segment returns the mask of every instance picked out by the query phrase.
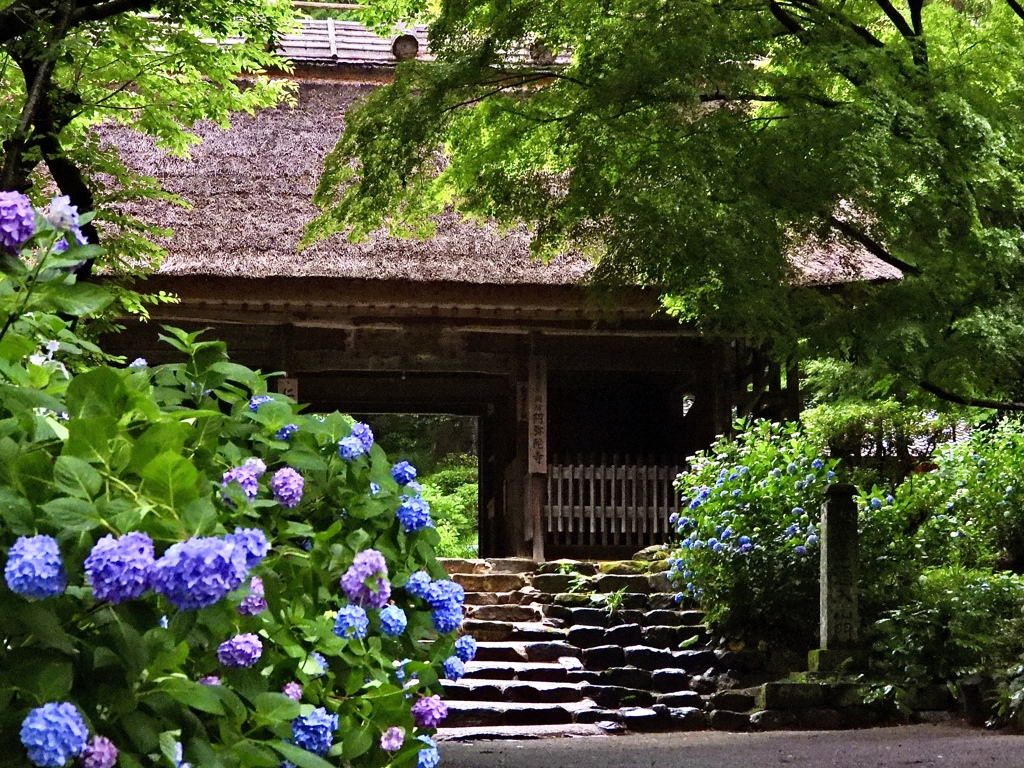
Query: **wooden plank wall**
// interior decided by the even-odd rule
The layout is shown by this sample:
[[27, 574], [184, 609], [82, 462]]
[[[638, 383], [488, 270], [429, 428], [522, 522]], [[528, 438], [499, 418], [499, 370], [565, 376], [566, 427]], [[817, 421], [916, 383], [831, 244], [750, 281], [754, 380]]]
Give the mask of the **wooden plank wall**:
[[554, 546], [588, 547], [629, 546], [637, 549], [667, 541], [669, 536], [668, 516], [679, 511], [679, 498], [673, 487], [673, 482], [680, 471], [679, 467], [626, 458], [620, 462], [616, 456], [610, 463], [555, 463], [548, 466], [546, 499], [543, 512], [547, 543]]

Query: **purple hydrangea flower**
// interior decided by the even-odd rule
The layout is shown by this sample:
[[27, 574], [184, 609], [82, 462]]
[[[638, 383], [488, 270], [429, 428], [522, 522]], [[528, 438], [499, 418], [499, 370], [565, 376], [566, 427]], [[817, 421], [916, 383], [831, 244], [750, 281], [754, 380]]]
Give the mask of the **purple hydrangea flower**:
[[417, 756], [417, 768], [436, 768], [440, 761], [440, 756], [435, 741], [427, 735], [420, 735], [418, 739], [428, 746], [426, 749], [421, 749]]
[[459, 659], [467, 663], [473, 660], [477, 652], [477, 643], [475, 639], [472, 635], [463, 635], [455, 641], [455, 652]]
[[393, 605], [388, 605], [379, 612], [382, 633], [389, 636], [397, 636], [404, 632], [407, 626], [407, 617], [404, 611], [400, 607]]
[[9, 551], [4, 573], [7, 585], [14, 592], [27, 597], [40, 599], [57, 596], [65, 591], [68, 580], [61, 557], [57, 541], [51, 536], [42, 534], [34, 536], [18, 538]]
[[318, 677], [324, 675], [329, 670], [329, 665], [325, 657], [318, 652], [311, 652], [309, 655], [312, 660], [319, 666], [319, 671], [312, 674], [312, 677]]
[[287, 424], [279, 429], [274, 438], [281, 441], [289, 441], [293, 435], [299, 431], [298, 425], [294, 424]]
[[440, 695], [435, 695], [421, 698], [412, 706], [411, 711], [414, 721], [419, 728], [436, 728], [441, 721], [447, 717], [448, 709], [445, 703], [441, 700]]
[[436, 629], [439, 633], [446, 634], [455, 631], [461, 626], [463, 619], [463, 615], [461, 607], [453, 607], [447, 606], [443, 608], [434, 610], [432, 614], [432, 620]]
[[217, 686], [222, 684], [221, 678], [216, 675], [209, 675], [201, 678], [197, 680], [198, 684], [209, 686]]
[[367, 424], [361, 422], [357, 422], [353, 425], [350, 436], [357, 438], [362, 446], [365, 453], [371, 450], [374, 440], [374, 436], [372, 430]]
[[382, 554], [376, 550], [367, 549], [356, 555], [351, 566], [341, 578], [341, 585], [348, 599], [357, 605], [380, 608], [387, 604], [391, 594], [391, 587], [386, 577], [388, 573], [386, 562]]
[[15, 191], [0, 191], [0, 246], [10, 252], [17, 254], [22, 245], [36, 232], [35, 217], [30, 200], [24, 195]]
[[229, 667], [251, 667], [260, 659], [263, 649], [262, 643], [256, 634], [246, 633], [237, 635], [218, 646], [217, 655], [219, 662], [223, 665]]
[[300, 701], [303, 695], [303, 688], [301, 684], [296, 681], [287, 682], [282, 690], [283, 695], [284, 695], [296, 702]]
[[413, 481], [417, 475], [417, 471], [415, 467], [411, 465], [408, 461], [402, 461], [392, 466], [391, 473], [393, 478], [397, 484], [403, 486]]
[[339, 719], [337, 715], [328, 713], [325, 708], [320, 707], [313, 710], [310, 714], [296, 718], [292, 722], [293, 740], [296, 745], [308, 751], [321, 756], [325, 756], [333, 744], [333, 735], [339, 724]]
[[405, 737], [404, 729], [396, 726], [392, 726], [383, 734], [380, 740], [380, 746], [382, 750], [390, 752], [396, 751], [402, 747]]
[[264, 596], [264, 586], [262, 580], [258, 577], [252, 577], [250, 584], [250, 593], [245, 597], [237, 608], [237, 612], [242, 615], [250, 616], [254, 616], [259, 614], [266, 610], [268, 606]]
[[285, 467], [275, 472], [270, 483], [276, 501], [286, 508], [293, 508], [298, 505], [302, 498], [304, 487], [304, 479], [300, 473], [290, 467]]
[[148, 367], [148, 361], [144, 358], [140, 357], [135, 359], [131, 363], [127, 366], [134, 369]]
[[357, 605], [346, 605], [339, 609], [334, 628], [334, 634], [342, 638], [365, 638], [368, 628], [368, 617], [365, 610]]
[[79, 225], [79, 215], [77, 206], [71, 205], [69, 196], [66, 195], [53, 197], [45, 212], [45, 216], [49, 222], [55, 229], [62, 230], [68, 230]]
[[457, 656], [449, 656], [443, 663], [443, 668], [447, 679], [454, 681], [458, 681], [465, 673], [465, 668], [462, 660]]
[[[248, 499], [252, 500], [256, 498], [259, 490], [258, 479], [259, 475], [254, 472], [251, 468], [244, 466], [230, 469], [222, 474], [222, 486], [226, 488], [233, 482], [237, 482], [242, 489]], [[225, 495], [223, 497], [225, 501], [230, 502], [230, 498]]]
[[262, 405], [273, 400], [271, 396], [263, 394], [265, 395], [255, 395], [249, 402], [249, 408], [251, 412], [256, 413], [261, 405]]
[[235, 532], [224, 537], [225, 541], [233, 544], [244, 551], [246, 566], [249, 569], [255, 568], [263, 559], [269, 551], [269, 542], [262, 530], [254, 528], [244, 528], [236, 527]]
[[181, 610], [193, 610], [213, 605], [243, 583], [248, 573], [246, 549], [229, 540], [210, 537], [195, 537], [184, 542], [172, 545], [151, 568], [151, 584], [154, 590], [165, 596]]
[[350, 435], [340, 440], [339, 445], [339, 456], [346, 460], [354, 460], [365, 453], [362, 443], [357, 437]]
[[267, 467], [264, 461], [257, 457], [250, 457], [245, 460], [242, 466], [251, 472], [258, 478], [262, 476], [267, 471]]
[[397, 512], [397, 517], [403, 526], [404, 531], [408, 533], [418, 531], [430, 524], [430, 506], [421, 496], [415, 496], [404, 500]]
[[432, 582], [430, 576], [424, 571], [417, 571], [411, 574], [405, 586], [405, 590], [412, 596], [426, 599]]
[[80, 756], [81, 763], [83, 768], [113, 768], [117, 760], [119, 751], [110, 739], [100, 735], [95, 735], [87, 744]]
[[55, 768], [65, 765], [69, 759], [82, 753], [87, 745], [88, 730], [82, 717], [75, 705], [67, 702], [50, 702], [31, 710], [23, 721], [20, 732], [21, 743], [26, 747], [29, 760], [41, 768]]
[[147, 534], [135, 531], [116, 539], [108, 534], [98, 541], [84, 562], [87, 581], [93, 588], [96, 599], [119, 603], [138, 598], [149, 588], [150, 570], [155, 561], [153, 542]]

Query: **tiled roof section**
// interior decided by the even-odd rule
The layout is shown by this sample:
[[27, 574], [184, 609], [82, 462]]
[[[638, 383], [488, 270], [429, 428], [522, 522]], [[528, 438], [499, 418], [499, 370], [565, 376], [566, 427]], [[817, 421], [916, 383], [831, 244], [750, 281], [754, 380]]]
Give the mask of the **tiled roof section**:
[[[276, 47], [277, 52], [292, 62], [327, 65], [340, 64], [371, 66], [392, 66], [398, 61], [393, 50], [395, 41], [400, 35], [384, 37], [356, 22], [333, 20], [317, 20], [307, 19], [302, 21], [302, 28], [300, 32], [282, 35]], [[418, 44], [417, 59], [426, 60], [430, 58], [427, 52], [427, 26], [418, 25], [404, 33], [415, 37]]]

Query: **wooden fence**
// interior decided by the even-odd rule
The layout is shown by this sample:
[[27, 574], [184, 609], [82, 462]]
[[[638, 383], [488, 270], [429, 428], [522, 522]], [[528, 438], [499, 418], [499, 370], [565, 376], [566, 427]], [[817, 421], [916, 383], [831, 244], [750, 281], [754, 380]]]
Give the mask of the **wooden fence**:
[[648, 465], [609, 465], [553, 464], [548, 466], [546, 499], [543, 512], [547, 543], [556, 546], [630, 546], [639, 548], [667, 541], [669, 528], [668, 517], [679, 510], [679, 498], [673, 487], [673, 481], [680, 471], [678, 467]]

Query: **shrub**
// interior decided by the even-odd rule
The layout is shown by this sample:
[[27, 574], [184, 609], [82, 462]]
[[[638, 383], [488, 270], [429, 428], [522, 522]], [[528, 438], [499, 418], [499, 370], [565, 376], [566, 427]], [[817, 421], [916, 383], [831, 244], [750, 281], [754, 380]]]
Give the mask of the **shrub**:
[[438, 556], [445, 557], [472, 558], [478, 556], [478, 479], [476, 457], [466, 455], [458, 457], [446, 466], [423, 479], [422, 496], [429, 502], [437, 520], [437, 530], [440, 540], [437, 547]]
[[461, 589], [448, 580], [433, 555], [439, 536], [429, 525], [408, 532], [396, 513], [404, 499], [386, 457], [365, 427], [340, 414], [305, 416], [285, 397], [267, 394], [263, 376], [229, 361], [223, 344], [169, 328], [163, 338], [183, 355], [184, 362], [154, 367], [139, 359], [126, 368], [63, 364], [88, 347], [75, 332], [73, 315], [89, 315], [110, 300], [103, 288], [77, 285], [68, 270], [94, 250], [72, 244], [65, 254], [54, 248], [60, 237], [73, 235], [36, 216], [35, 232], [18, 255], [7, 242], [0, 302], [0, 552], [5, 576], [0, 595], [0, 742], [11, 747], [4, 764], [62, 765], [68, 756], [86, 756], [91, 765], [107, 764], [116, 748], [120, 765], [277, 766], [284, 759], [303, 768], [323, 768], [331, 762], [362, 766], [409, 765], [436, 758], [428, 737], [445, 709], [436, 697], [438, 673], [455, 650], [453, 633], [461, 620]]

